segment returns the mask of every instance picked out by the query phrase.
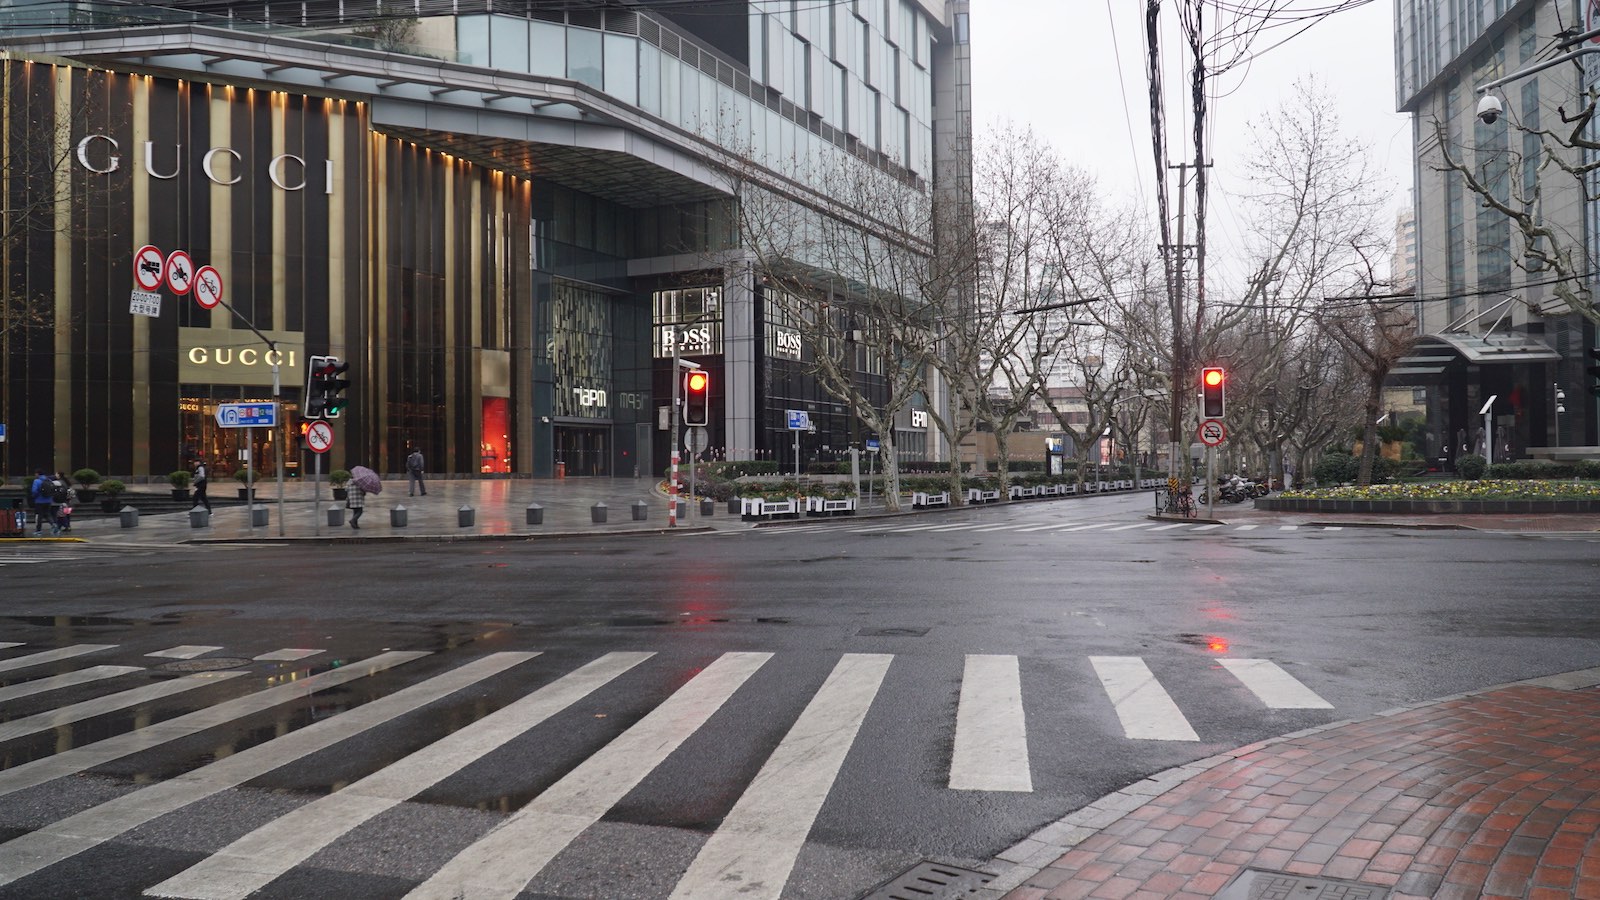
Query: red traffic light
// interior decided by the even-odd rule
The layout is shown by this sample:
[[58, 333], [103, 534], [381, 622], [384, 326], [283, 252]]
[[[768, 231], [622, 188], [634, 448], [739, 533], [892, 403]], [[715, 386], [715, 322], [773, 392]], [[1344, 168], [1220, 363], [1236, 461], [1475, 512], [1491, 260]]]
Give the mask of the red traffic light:
[[703, 372], [696, 371], [689, 374], [686, 382], [688, 390], [696, 393], [704, 391], [708, 383], [708, 376]]
[[1224, 380], [1224, 371], [1220, 368], [1209, 368], [1204, 370], [1203, 379], [1205, 385], [1213, 387], [1220, 385]]
[[1222, 419], [1225, 413], [1225, 370], [1221, 367], [1207, 367], [1202, 369], [1201, 384], [1201, 395], [1202, 417], [1209, 419]]

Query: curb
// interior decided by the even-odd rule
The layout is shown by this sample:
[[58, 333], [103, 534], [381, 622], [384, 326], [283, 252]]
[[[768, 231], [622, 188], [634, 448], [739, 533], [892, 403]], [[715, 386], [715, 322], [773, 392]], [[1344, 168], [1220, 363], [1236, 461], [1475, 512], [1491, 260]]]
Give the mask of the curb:
[[621, 529], [606, 531], [587, 531], [487, 534], [448, 534], [370, 535], [352, 534], [337, 536], [284, 536], [268, 535], [260, 537], [218, 538], [193, 538], [175, 542], [180, 545], [262, 544], [268, 543], [323, 544], [428, 542], [441, 543], [472, 542], [522, 542], [555, 539], [578, 538], [602, 538], [612, 536], [660, 535], [709, 533], [718, 530], [711, 526], [679, 526], [642, 529]]
[[978, 900], [1001, 900], [1005, 894], [1018, 887], [1085, 840], [1160, 795], [1216, 767], [1278, 744], [1373, 719], [1389, 717], [1424, 707], [1485, 694], [1518, 686], [1534, 686], [1562, 690], [1579, 690], [1600, 685], [1600, 666], [1521, 680], [1433, 698], [1383, 710], [1361, 719], [1345, 719], [1269, 738], [1156, 773], [1115, 792], [1106, 795], [1048, 825], [994, 856], [989, 868], [999, 869], [991, 882], [970, 895]]
[[1350, 522], [1310, 521], [1306, 525], [1330, 527], [1367, 528], [1386, 528], [1420, 530], [1442, 530], [1475, 531], [1484, 530], [1478, 528], [1457, 523], [1405, 523], [1383, 522]]
[[88, 539], [76, 537], [44, 536], [34, 537], [29, 536], [25, 537], [8, 537], [0, 538], [0, 544], [56, 543], [89, 543]]

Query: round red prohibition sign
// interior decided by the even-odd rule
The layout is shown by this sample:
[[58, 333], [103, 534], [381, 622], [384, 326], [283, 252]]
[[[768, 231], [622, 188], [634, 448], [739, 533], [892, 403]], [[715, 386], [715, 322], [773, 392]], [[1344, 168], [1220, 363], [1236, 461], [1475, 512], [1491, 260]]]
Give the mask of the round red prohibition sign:
[[1202, 422], [1197, 431], [1199, 439], [1208, 446], [1214, 447], [1223, 443], [1226, 437], [1225, 427], [1221, 421], [1216, 419], [1207, 419]]
[[327, 452], [332, 446], [334, 442], [334, 435], [332, 427], [326, 422], [321, 420], [310, 423], [305, 436], [307, 447], [317, 453]]
[[211, 266], [207, 265], [199, 268], [195, 273], [193, 285], [193, 294], [196, 301], [202, 308], [209, 309], [215, 308], [222, 300], [224, 289], [222, 279], [219, 272]]
[[148, 291], [157, 291], [162, 283], [165, 271], [165, 263], [159, 248], [152, 245], [143, 245], [136, 251], [133, 265], [136, 284], [142, 289]]
[[175, 250], [168, 257], [166, 261], [166, 284], [175, 295], [185, 295], [193, 285], [194, 269], [191, 258], [185, 250]]

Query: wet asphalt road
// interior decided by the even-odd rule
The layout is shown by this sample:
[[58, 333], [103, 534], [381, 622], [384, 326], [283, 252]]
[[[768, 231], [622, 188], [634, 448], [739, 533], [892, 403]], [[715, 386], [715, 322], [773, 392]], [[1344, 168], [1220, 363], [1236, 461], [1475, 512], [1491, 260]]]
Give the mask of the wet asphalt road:
[[[1141, 520], [1143, 499], [1104, 497], [1061, 510], [1028, 506], [973, 510], [866, 531], [855, 521], [697, 534], [505, 543], [183, 547], [112, 552], [86, 547], [0, 549], [3, 596], [0, 662], [53, 648], [94, 643], [107, 649], [0, 673], [0, 691], [98, 664], [144, 670], [0, 701], [0, 726], [127, 688], [174, 679], [195, 663], [146, 655], [185, 645], [214, 647], [196, 659], [228, 659], [236, 676], [170, 697], [0, 742], [0, 775], [85, 744], [394, 651], [426, 651], [420, 658], [10, 793], [0, 801], [0, 839], [9, 840], [305, 728], [495, 653], [541, 654], [327, 747], [276, 763], [260, 774], [0, 887], [0, 896], [136, 896], [282, 815], [427, 748], [608, 653], [654, 654], [551, 717], [452, 769], [270, 883], [260, 896], [401, 897], [488, 831], [578, 770], [726, 653], [772, 654], [660, 763], [649, 768], [535, 876], [526, 897], [666, 897], [845, 658], [886, 655], [887, 665], [787, 880], [784, 897], [853, 898], [925, 857], [978, 864], [1048, 822], [1144, 775], [1270, 736], [1511, 680], [1600, 665], [1600, 536], [1527, 536], [1379, 529], [1105, 530]], [[1029, 791], [958, 790], [948, 787], [967, 657], [1015, 657], [1025, 721]], [[1091, 657], [1140, 658], [1199, 740], [1131, 739]], [[1221, 658], [1269, 659], [1333, 708], [1270, 709], [1221, 667]], [[284, 648], [319, 651], [300, 660], [255, 660]]]

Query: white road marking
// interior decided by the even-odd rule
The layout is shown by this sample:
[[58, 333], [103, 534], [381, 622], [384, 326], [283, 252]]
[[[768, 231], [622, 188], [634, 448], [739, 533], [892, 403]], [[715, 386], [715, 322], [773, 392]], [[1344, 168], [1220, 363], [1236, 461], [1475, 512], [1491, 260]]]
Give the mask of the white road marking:
[[1178, 523], [1172, 524], [1158, 526], [1152, 529], [1152, 531], [1165, 531], [1180, 528], [1187, 528], [1192, 526], [1192, 523]]
[[66, 687], [84, 684], [103, 679], [136, 672], [145, 671], [140, 667], [106, 665], [86, 668], [67, 673], [27, 681], [5, 687], [0, 687], [0, 703], [11, 700]]
[[325, 652], [321, 649], [286, 648], [253, 657], [253, 661], [296, 661]]
[[1259, 525], [1253, 524], [1244, 524], [1236, 526], [1236, 530], [1251, 530], [1255, 529], [1259, 527]]
[[1018, 659], [1013, 655], [967, 655], [958, 708], [949, 784], [950, 789], [1030, 792], [1032, 787]]
[[1275, 709], [1333, 709], [1333, 706], [1273, 662], [1262, 659], [1243, 659], [1225, 658], [1220, 660], [1221, 664], [1262, 701], [1267, 707]]
[[407, 897], [412, 898], [514, 898], [562, 850], [598, 820], [686, 740], [770, 658], [772, 653], [728, 653], [703, 670], [662, 704], [511, 817], [455, 857]]
[[935, 529], [942, 529], [950, 526], [944, 525], [917, 525], [892, 529], [889, 533], [905, 533]]
[[[355, 828], [457, 772], [576, 703], [653, 656], [650, 652], [615, 652], [595, 660], [479, 720], [342, 789], [299, 808], [246, 835], [200, 863], [147, 891], [152, 896], [218, 900], [247, 897]], [[519, 863], [526, 848], [520, 846], [507, 859]]]
[[1018, 533], [1039, 531], [1069, 527], [1079, 523], [1071, 522], [1060, 522], [1041, 525], [1036, 525], [1018, 529]]
[[171, 648], [146, 654], [151, 657], [182, 659], [192, 659], [202, 655], [224, 649], [218, 646], [182, 645]]
[[847, 533], [860, 534], [878, 532], [892, 529], [899, 526], [893, 525], [878, 525], [859, 528], [849, 529]]
[[386, 652], [366, 660], [263, 690], [115, 736], [11, 767], [0, 771], [0, 796], [79, 772], [95, 766], [272, 708], [277, 705], [361, 678], [430, 655], [424, 651]]
[[1207, 531], [1222, 528], [1224, 524], [1205, 524], [1196, 526], [1191, 530], [1195, 531]]
[[19, 642], [0, 642], [0, 649], [7, 649], [23, 645]]
[[96, 716], [132, 707], [144, 703], [241, 676], [245, 672], [212, 672], [194, 674], [175, 679], [163, 680], [124, 691], [18, 719], [0, 723], [0, 742], [41, 732]]
[[1090, 660], [1123, 726], [1126, 737], [1133, 739], [1179, 741], [1199, 741], [1198, 737], [1170, 696], [1155, 678], [1141, 657], [1110, 657], [1092, 656]]
[[1323, 529], [1325, 531], [1339, 531], [1343, 530], [1343, 526], [1324, 526]]
[[407, 713], [538, 654], [506, 653], [488, 656], [431, 679], [218, 760], [200, 768], [116, 798], [0, 845], [0, 884], [10, 882], [92, 848], [160, 816], [238, 785]]
[[115, 645], [81, 644], [26, 655], [3, 660], [0, 660], [0, 672], [15, 670], [71, 658], [87, 654], [115, 648]]
[[723, 900], [734, 895], [743, 900], [777, 900], [782, 893], [797, 858], [891, 663], [891, 654], [848, 654], [844, 656], [710, 839], [706, 842], [671, 894], [671, 900]]
[[1062, 532], [1076, 532], [1089, 530], [1103, 528], [1111, 524], [1110, 522], [1101, 522], [1097, 523], [1092, 523], [1064, 528], [1061, 529]]
[[1294, 531], [1298, 530], [1299, 526], [1297, 525], [1283, 525], [1279, 526], [1279, 531]]
[[1150, 527], [1150, 523], [1135, 523], [1131, 524], [1117, 526], [1106, 530], [1110, 531], [1122, 531], [1143, 528]]
[[999, 524], [985, 525], [972, 529], [975, 532], [989, 532], [1004, 531], [1023, 527], [1018, 523], [1003, 523]]

